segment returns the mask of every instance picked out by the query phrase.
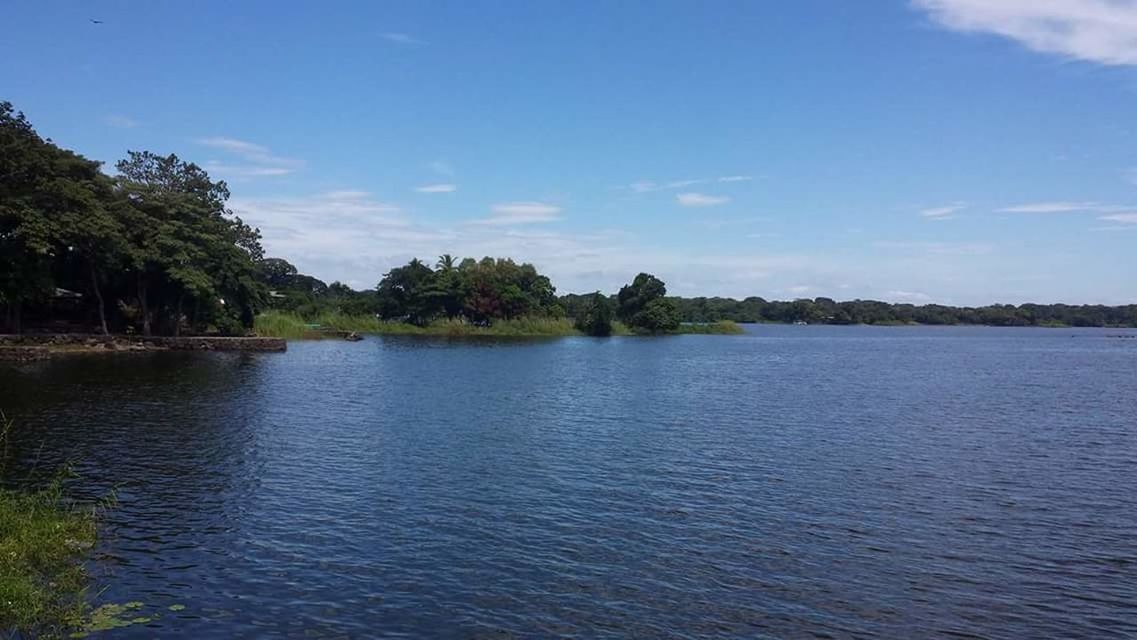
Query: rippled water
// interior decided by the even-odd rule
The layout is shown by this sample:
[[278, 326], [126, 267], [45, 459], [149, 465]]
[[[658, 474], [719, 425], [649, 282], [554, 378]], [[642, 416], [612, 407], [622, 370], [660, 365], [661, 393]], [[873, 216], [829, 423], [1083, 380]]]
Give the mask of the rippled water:
[[163, 615], [151, 624], [112, 631], [108, 637], [551, 637], [1137, 637], [1137, 341], [1107, 336], [1133, 331], [948, 328], [756, 327], [746, 336], [454, 342], [405, 338], [292, 343], [287, 354], [122, 354], [0, 366], [0, 406], [19, 421], [17, 446], [24, 469], [74, 461], [88, 497], [118, 486], [119, 506], [106, 514], [97, 564], [103, 602], [141, 601]]

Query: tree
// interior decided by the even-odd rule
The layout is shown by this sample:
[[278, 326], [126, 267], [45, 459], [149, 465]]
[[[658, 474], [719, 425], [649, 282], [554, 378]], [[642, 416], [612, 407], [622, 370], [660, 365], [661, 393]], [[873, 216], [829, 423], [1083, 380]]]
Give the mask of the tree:
[[58, 240], [58, 225], [53, 223], [44, 207], [47, 196], [46, 183], [52, 179], [55, 147], [38, 136], [22, 112], [15, 112], [10, 102], [0, 102], [0, 301], [4, 302], [8, 312], [7, 324], [16, 334], [22, 330], [22, 309], [25, 303], [46, 297], [54, 284], [50, 270]]
[[611, 301], [598, 291], [588, 296], [576, 318], [574, 325], [576, 329], [590, 336], [603, 337], [609, 336], [612, 332], [613, 310]]
[[617, 314], [624, 323], [636, 330], [655, 333], [673, 330], [679, 326], [679, 312], [675, 301], [666, 298], [666, 285], [652, 274], [639, 273], [632, 283], [621, 288], [617, 296], [618, 304]]
[[299, 275], [297, 268], [286, 260], [279, 258], [265, 258], [259, 262], [258, 266], [261, 279], [268, 286], [278, 289], [283, 289], [290, 288], [295, 282], [296, 277]]
[[161, 156], [152, 153], [131, 151], [117, 166], [120, 175], [116, 186], [120, 214], [127, 223], [127, 255], [134, 277], [143, 333], [150, 336], [157, 318], [177, 336], [184, 322], [187, 302], [191, 305], [190, 326], [212, 325], [223, 333], [232, 333], [251, 326], [256, 308], [264, 302], [264, 288], [259, 279], [257, 264], [263, 257], [258, 231], [248, 226], [225, 207], [230, 192], [223, 181], [212, 181], [205, 170], [195, 164], [182, 161], [175, 155]]
[[407, 265], [391, 269], [377, 285], [379, 314], [385, 319], [404, 319], [414, 324], [424, 325], [434, 318], [441, 308], [441, 293], [435, 286], [434, 271], [415, 257]]

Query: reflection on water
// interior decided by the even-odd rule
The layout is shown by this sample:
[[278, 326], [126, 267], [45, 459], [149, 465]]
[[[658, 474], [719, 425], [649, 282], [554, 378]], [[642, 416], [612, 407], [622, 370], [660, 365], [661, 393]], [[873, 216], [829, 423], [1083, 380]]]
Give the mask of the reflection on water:
[[87, 497], [118, 487], [119, 507], [107, 514], [98, 564], [103, 602], [139, 600], [164, 613], [155, 623], [109, 632], [108, 637], [416, 636], [803, 637], [1119, 637], [1137, 633], [1137, 377], [1137, 343], [1094, 331], [757, 327], [748, 336], [503, 342], [376, 338], [359, 343], [293, 343], [286, 354], [126, 354], [0, 366], [0, 406], [20, 422], [16, 443], [23, 472], [74, 461]]

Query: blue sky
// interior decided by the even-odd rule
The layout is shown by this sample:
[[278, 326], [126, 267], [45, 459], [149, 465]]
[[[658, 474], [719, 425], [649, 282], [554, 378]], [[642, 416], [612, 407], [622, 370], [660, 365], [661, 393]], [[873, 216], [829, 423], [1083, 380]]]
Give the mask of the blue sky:
[[681, 295], [865, 298], [957, 304], [1001, 302], [1137, 303], [1137, 2], [1116, 0], [977, 0], [738, 2], [192, 2], [44, 2], [6, 5], [0, 96], [26, 112], [43, 135], [109, 164], [132, 148], [177, 153], [231, 183], [233, 209], [262, 229], [267, 250], [318, 277], [370, 288], [389, 267], [414, 257], [507, 255], [534, 263], [564, 292], [616, 289], [642, 269], [657, 274]]

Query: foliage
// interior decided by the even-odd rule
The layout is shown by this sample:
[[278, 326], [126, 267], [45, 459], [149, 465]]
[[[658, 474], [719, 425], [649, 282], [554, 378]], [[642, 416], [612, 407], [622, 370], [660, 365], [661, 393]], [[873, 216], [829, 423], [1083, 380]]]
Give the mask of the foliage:
[[720, 320], [751, 323], [756, 322], [895, 325], [900, 324], [945, 325], [1034, 326], [1137, 326], [1137, 305], [1119, 306], [1050, 304], [994, 305], [982, 307], [954, 307], [932, 304], [925, 305], [897, 304], [868, 300], [837, 302], [828, 298], [802, 299], [791, 301], [768, 301], [759, 297], [750, 297], [740, 301], [728, 298], [674, 298], [682, 322], [709, 322]]
[[590, 336], [603, 337], [611, 335], [613, 331], [613, 324], [614, 314], [611, 301], [598, 291], [589, 297], [575, 317], [575, 328], [585, 334]]
[[661, 333], [675, 330], [679, 327], [680, 321], [677, 306], [674, 301], [666, 298], [666, 287], [663, 281], [650, 274], [640, 272], [632, 283], [621, 288], [617, 296], [618, 304], [618, 314], [621, 320], [633, 330], [651, 333]]
[[[61, 475], [45, 488], [34, 491], [16, 491], [0, 488], [0, 636], [10, 632], [22, 632], [34, 637], [56, 637], [81, 624], [86, 607], [87, 576], [81, 561], [83, 554], [93, 547], [96, 532], [94, 512], [68, 503], [63, 499]], [[7, 458], [7, 437], [12, 424], [0, 415], [0, 472], [4, 472]]]
[[456, 260], [448, 254], [439, 258], [436, 271], [417, 259], [389, 271], [377, 285], [377, 314], [385, 320], [396, 320], [424, 326], [438, 318], [459, 319], [489, 326], [497, 321], [530, 316], [561, 317], [563, 313], [557, 301], [554, 288], [548, 278], [538, 273], [532, 264], [516, 264], [513, 260], [486, 257], [479, 261], [467, 259], [455, 264]]
[[26, 309], [48, 310], [59, 289], [81, 293], [81, 317], [71, 320], [108, 332], [112, 329], [178, 334], [183, 328], [198, 332], [242, 333], [262, 305], [265, 291], [258, 266], [263, 257], [259, 233], [225, 207], [230, 192], [224, 182], [211, 180], [205, 170], [176, 156], [132, 151], [117, 165], [118, 175], [112, 178], [102, 173], [100, 165], [38, 136], [27, 119], [7, 102], [0, 103], [0, 300], [7, 312], [2, 324], [15, 333], [21, 330]]
[[406, 322], [381, 320], [371, 316], [353, 316], [332, 312], [325, 313], [306, 319], [287, 312], [271, 311], [259, 315], [256, 320], [255, 331], [257, 335], [267, 337], [281, 337], [290, 339], [319, 338], [325, 335], [322, 330], [387, 335], [477, 336], [528, 337], [580, 335], [570, 319], [533, 316], [497, 320], [492, 325], [472, 323], [460, 318], [438, 318], [426, 324], [414, 324]]

